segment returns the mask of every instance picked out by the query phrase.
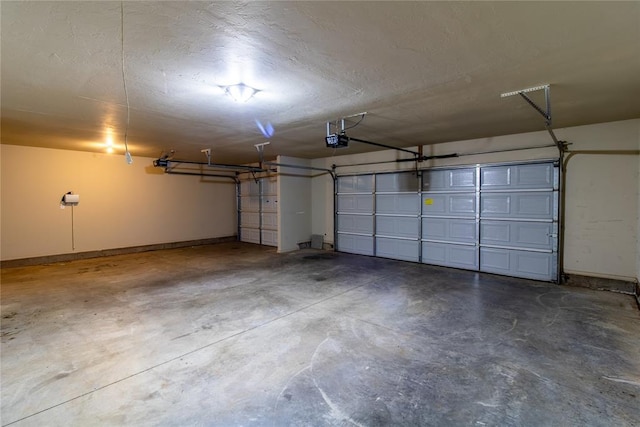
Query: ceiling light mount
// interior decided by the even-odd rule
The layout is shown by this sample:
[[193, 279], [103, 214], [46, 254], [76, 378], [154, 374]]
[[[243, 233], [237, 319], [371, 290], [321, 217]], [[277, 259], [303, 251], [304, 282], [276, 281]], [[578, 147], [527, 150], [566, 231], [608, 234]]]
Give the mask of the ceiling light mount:
[[261, 90], [256, 89], [241, 82], [233, 85], [221, 86], [225, 93], [235, 101], [239, 103], [245, 103], [250, 99]]

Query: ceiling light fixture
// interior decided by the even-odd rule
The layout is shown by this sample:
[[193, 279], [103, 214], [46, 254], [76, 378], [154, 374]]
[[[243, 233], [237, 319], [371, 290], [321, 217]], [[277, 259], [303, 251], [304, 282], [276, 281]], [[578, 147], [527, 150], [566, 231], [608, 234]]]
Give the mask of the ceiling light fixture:
[[243, 83], [239, 83], [233, 85], [223, 86], [225, 93], [229, 96], [235, 101], [241, 103], [245, 103], [255, 95], [255, 94], [260, 91]]
[[113, 148], [113, 140], [111, 135], [108, 135], [105, 142], [106, 150], [109, 153], [113, 153], [114, 149]]

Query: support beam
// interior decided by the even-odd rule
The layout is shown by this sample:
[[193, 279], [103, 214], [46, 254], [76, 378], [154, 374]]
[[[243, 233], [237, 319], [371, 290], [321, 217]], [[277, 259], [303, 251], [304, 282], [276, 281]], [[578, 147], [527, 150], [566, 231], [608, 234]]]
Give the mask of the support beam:
[[224, 164], [199, 162], [179, 160], [170, 160], [161, 158], [153, 161], [154, 167], [164, 167], [165, 171], [172, 170], [177, 167], [184, 164], [189, 165], [197, 165], [206, 167], [212, 170], [227, 170], [239, 172], [264, 172], [263, 168], [244, 165]]
[[270, 166], [283, 167], [294, 168], [303, 170], [320, 171], [330, 174], [334, 180], [336, 179], [334, 170], [332, 169], [314, 167], [301, 165], [297, 165], [289, 164], [274, 162], [264, 162], [265, 165]]
[[[420, 155], [419, 152], [414, 151], [402, 148], [400, 148], [384, 144], [369, 141], [356, 138], [349, 137], [349, 140], [366, 144], [380, 147], [394, 150], [408, 153], [412, 154], [417, 157]], [[411, 159], [414, 160], [416, 159]]]

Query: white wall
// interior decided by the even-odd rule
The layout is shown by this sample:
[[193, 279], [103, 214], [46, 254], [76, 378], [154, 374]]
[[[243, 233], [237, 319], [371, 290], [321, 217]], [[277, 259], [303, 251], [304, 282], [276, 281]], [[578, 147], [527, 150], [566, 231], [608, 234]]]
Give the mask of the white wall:
[[[286, 252], [298, 249], [298, 243], [310, 241], [311, 233], [312, 206], [311, 199], [311, 171], [296, 168], [278, 167], [278, 252]], [[301, 166], [310, 166], [311, 161], [285, 156], [278, 156], [277, 162], [280, 163]]]
[[[134, 157], [133, 165], [127, 165], [122, 155], [116, 155], [4, 145], [0, 146], [1, 160], [1, 259], [5, 260], [136, 246], [230, 236], [236, 235], [236, 215], [235, 186], [231, 180], [216, 180], [205, 178], [162, 174], [162, 170], [152, 167], [152, 158]], [[80, 195], [80, 204], [74, 208], [74, 224], [75, 250], [71, 247], [71, 207], [60, 210], [59, 203], [61, 198], [68, 190]]]
[[[323, 235], [325, 243], [333, 244], [334, 239], [333, 232], [333, 220], [334, 210], [333, 201], [334, 185], [332, 177], [329, 173], [323, 173], [320, 171], [315, 171], [311, 183], [311, 209], [312, 213], [311, 224], [311, 228], [312, 234]], [[311, 162], [312, 167], [324, 168], [327, 167], [326, 163], [324, 159], [318, 159]]]
[[[566, 229], [565, 236], [564, 269], [568, 273], [632, 280], [640, 277], [640, 245], [638, 241], [640, 226], [639, 212], [640, 182], [638, 177], [640, 165], [637, 155], [575, 155], [568, 163], [566, 195]], [[639, 146], [640, 119], [560, 129], [555, 131], [558, 138], [570, 142], [572, 150], [637, 150]], [[553, 144], [549, 134], [545, 131], [445, 143], [424, 147], [424, 155], [463, 154]], [[434, 160], [421, 163], [420, 167], [480, 164], [538, 159], [549, 159], [558, 157], [558, 149], [550, 148], [464, 156], [455, 158]], [[325, 234], [325, 240], [333, 241], [333, 185], [330, 179], [315, 178], [312, 186], [314, 215], [312, 219], [313, 234]], [[389, 160], [411, 156], [390, 150], [373, 153], [353, 155], [343, 155], [314, 160], [313, 165], [319, 167], [329, 167], [333, 164], [342, 165]], [[409, 169], [415, 167], [413, 162], [370, 166], [338, 167], [338, 174]], [[340, 152], [348, 153], [348, 147]]]
[[[631, 280], [636, 278], [638, 251], [637, 239], [638, 231], [638, 155], [610, 155], [576, 154], [567, 161], [566, 198], [565, 258], [564, 272]], [[626, 121], [571, 128], [563, 132], [563, 137], [574, 143], [569, 150], [637, 150], [637, 138], [640, 120]]]

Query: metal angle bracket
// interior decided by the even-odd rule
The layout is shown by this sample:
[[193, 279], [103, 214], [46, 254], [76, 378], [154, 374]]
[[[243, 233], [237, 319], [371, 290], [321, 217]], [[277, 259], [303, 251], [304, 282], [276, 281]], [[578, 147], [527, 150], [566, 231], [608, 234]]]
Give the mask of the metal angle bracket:
[[264, 150], [265, 146], [270, 144], [270, 141], [266, 141], [266, 142], [255, 144], [254, 145], [258, 153], [259, 157], [259, 161], [261, 164], [264, 160]]
[[[333, 133], [331, 128], [335, 128], [335, 133], [339, 133], [344, 134], [346, 130], [350, 129], [357, 126], [364, 119], [367, 114], [367, 111], [359, 113], [353, 114], [341, 118], [334, 121], [326, 121], [326, 128], [327, 136], [329, 136]], [[354, 124], [348, 127], [345, 127], [345, 120], [355, 117], [360, 117], [360, 120]]]
[[255, 171], [251, 170], [250, 172], [256, 184], [260, 183], [259, 182], [259, 178], [257, 176]]
[[[550, 99], [550, 85], [548, 84], [538, 86], [510, 92], [503, 93], [499, 96], [502, 98], [519, 95], [530, 105], [539, 113], [545, 118], [545, 122], [547, 126], [551, 126], [552, 122], [551, 108]], [[538, 91], [540, 90], [544, 90], [545, 96], [545, 107], [544, 109], [537, 105], [527, 94], [528, 93]]]
[[[552, 126], [551, 101], [550, 100], [550, 84], [545, 84], [543, 85], [537, 86], [510, 92], [503, 93], [499, 96], [502, 98], [518, 95], [522, 97], [528, 104], [544, 117], [545, 121], [545, 127], [548, 132], [561, 153], [567, 150], [568, 143], [566, 141], [558, 140], [553, 131]], [[545, 98], [545, 107], [544, 109], [536, 104], [527, 94], [528, 93], [538, 91], [540, 90], [544, 90]]]
[[207, 160], [208, 167], [209, 166], [211, 166], [211, 149], [210, 148], [199, 150], [206, 156]]

